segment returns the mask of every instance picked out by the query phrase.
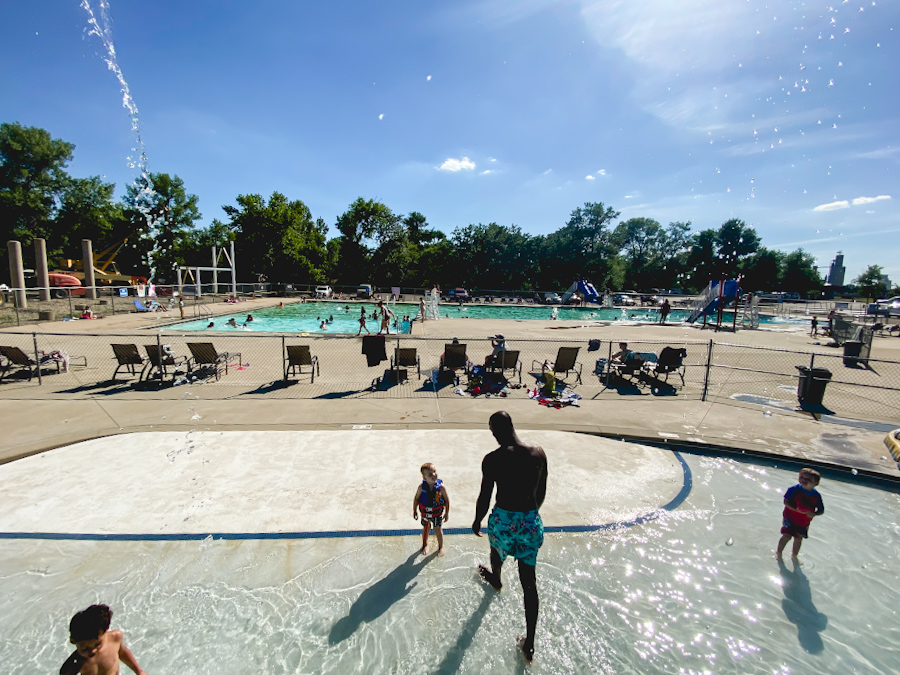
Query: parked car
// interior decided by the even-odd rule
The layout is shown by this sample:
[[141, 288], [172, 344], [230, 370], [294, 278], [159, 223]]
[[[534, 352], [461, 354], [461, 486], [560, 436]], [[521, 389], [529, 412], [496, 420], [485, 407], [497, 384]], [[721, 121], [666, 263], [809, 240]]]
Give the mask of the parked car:
[[370, 284], [359, 284], [357, 290], [357, 299], [368, 299], [372, 298], [373, 288]]
[[460, 302], [467, 302], [471, 300], [471, 298], [468, 293], [466, 289], [459, 287], [448, 290], [448, 301]]
[[893, 297], [876, 301], [877, 305], [885, 306], [896, 309], [900, 309], [900, 296], [893, 296]]
[[613, 300], [613, 304], [615, 305], [632, 306], [636, 304], [636, 299], [632, 296], [619, 293], [615, 295]]
[[333, 291], [331, 287], [326, 285], [322, 285], [315, 288], [315, 297], [320, 298], [327, 299], [332, 297]]
[[544, 304], [562, 304], [562, 299], [556, 292], [545, 293]]

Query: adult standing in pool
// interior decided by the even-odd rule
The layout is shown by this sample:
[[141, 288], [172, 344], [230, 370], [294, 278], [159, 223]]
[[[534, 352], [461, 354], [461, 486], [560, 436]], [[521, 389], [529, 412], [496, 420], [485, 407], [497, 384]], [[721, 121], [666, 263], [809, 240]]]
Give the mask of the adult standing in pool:
[[663, 302], [660, 308], [660, 323], [665, 324], [671, 309], [671, 306], [667, 298], [662, 301]]
[[496, 502], [488, 520], [488, 534], [491, 548], [490, 555], [491, 570], [479, 564], [479, 572], [482, 578], [498, 591], [502, 588], [501, 575], [503, 560], [510, 554], [518, 560], [519, 575], [523, 590], [527, 633], [518, 643], [528, 663], [533, 659], [535, 632], [539, 609], [539, 601], [536, 583], [536, 559], [538, 550], [543, 542], [543, 525], [538, 511], [546, 495], [547, 467], [546, 455], [541, 447], [523, 443], [516, 434], [509, 413], [499, 410], [490, 417], [489, 426], [500, 447], [486, 455], [482, 463], [482, 482], [472, 529], [477, 536], [481, 536], [481, 523], [488, 510], [495, 483], [497, 488]]

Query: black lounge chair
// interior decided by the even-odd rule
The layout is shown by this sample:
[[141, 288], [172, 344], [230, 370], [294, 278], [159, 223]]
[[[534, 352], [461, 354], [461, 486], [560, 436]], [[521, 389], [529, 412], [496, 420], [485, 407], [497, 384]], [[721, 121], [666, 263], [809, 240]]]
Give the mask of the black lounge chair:
[[520, 350], [503, 350], [495, 357], [488, 357], [486, 368], [487, 372], [495, 372], [499, 370], [504, 377], [506, 370], [512, 370], [513, 374], [517, 374], [519, 383], [522, 381], [522, 365], [519, 359]]
[[403, 368], [410, 368], [414, 367], [417, 371], [418, 379], [421, 379], [421, 374], [420, 359], [415, 348], [400, 348], [398, 347], [391, 359], [391, 370]]
[[184, 356], [176, 356], [167, 350], [165, 345], [150, 344], [145, 346], [149, 364], [142, 376], [145, 381], [151, 378], [155, 369], [161, 382], [165, 380], [169, 368], [172, 368], [172, 377], [173, 381], [179, 372], [178, 368], [187, 365], [188, 357]]
[[580, 347], [560, 347], [555, 361], [533, 361], [532, 366], [532, 370], [536, 370], [540, 368], [542, 372], [546, 369], [552, 369], [554, 374], [563, 373], [567, 378], [570, 371], [575, 373], [578, 382], [582, 382], [581, 374], [583, 366], [577, 362], [577, 357]]
[[303, 366], [310, 366], [311, 383], [314, 383], [314, 379], [317, 374], [320, 374], [318, 357], [311, 355], [309, 345], [286, 345], [287, 354], [285, 361], [284, 381], [288, 381], [289, 374], [293, 372], [297, 374], [303, 374]]
[[[110, 344], [113, 350], [118, 364], [116, 369], [111, 377], [110, 382], [115, 382], [117, 374], [121, 368], [125, 368], [133, 375], [140, 375], [139, 380], [143, 375], [143, 371], [148, 362], [146, 358], [140, 355], [136, 344]], [[140, 366], [141, 370], [140, 374], [136, 372], [136, 366]]]
[[0, 346], [0, 354], [5, 358], [5, 362], [0, 367], [0, 381], [8, 374], [12, 372], [19, 372], [25, 369], [28, 373], [28, 380], [30, 381], [40, 367], [54, 365], [58, 374], [60, 371], [60, 362], [43, 352], [40, 355], [40, 360], [38, 363], [18, 347], [6, 346]]
[[461, 369], [465, 372], [467, 379], [469, 376], [469, 366], [467, 354], [467, 345], [462, 343], [455, 342], [445, 344], [444, 353], [441, 360], [440, 368], [440, 372], [451, 372]]
[[209, 366], [213, 370], [216, 380], [219, 379], [221, 370], [223, 365], [226, 375], [228, 372], [228, 368], [232, 365], [241, 363], [241, 353], [221, 352], [217, 352], [213, 344], [209, 342], [204, 342], [200, 343], [187, 343], [192, 355], [188, 362], [189, 371]]
[[667, 383], [669, 374], [673, 372], [677, 373], [681, 379], [683, 387], [685, 383], [684, 374], [687, 367], [683, 364], [687, 354], [686, 349], [667, 346], [660, 352], [657, 362], [647, 369], [649, 373], [658, 379], [660, 374], [665, 374], [665, 380]]

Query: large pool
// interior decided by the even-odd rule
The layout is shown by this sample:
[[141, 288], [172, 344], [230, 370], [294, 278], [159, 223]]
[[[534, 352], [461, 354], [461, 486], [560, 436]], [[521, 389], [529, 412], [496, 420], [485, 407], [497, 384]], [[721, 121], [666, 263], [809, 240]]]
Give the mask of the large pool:
[[[468, 535], [448, 536], [445, 558], [415, 556], [419, 535], [181, 541], [176, 536], [159, 541], [3, 540], [0, 549], [0, 662], [6, 675], [56, 672], [68, 652], [66, 630], [69, 610], [100, 601], [110, 604], [130, 646], [147, 672], [187, 675], [244, 673], [250, 670], [268, 673], [546, 673], [667, 674], [671, 673], [798, 674], [892, 674], [900, 671], [900, 598], [896, 578], [900, 547], [900, 499], [897, 494], [825, 477], [820, 487], [827, 511], [813, 525], [801, 553], [802, 565], [774, 559], [784, 490], [796, 482], [796, 469], [684, 454], [684, 469], [670, 475], [686, 487], [670, 509], [645, 508], [616, 514], [609, 526], [592, 531], [548, 533], [537, 563], [541, 607], [534, 665], [526, 668], [513, 641], [524, 628], [521, 592], [514, 563], [504, 566], [504, 589], [499, 595], [478, 580], [474, 567], [487, 559], [487, 540]], [[598, 484], [593, 498], [600, 513], [616, 500], [617, 485]], [[455, 527], [468, 525], [474, 505], [457, 499]], [[176, 470], [180, 462], [201, 461], [203, 448], [188, 456], [183, 453], [160, 461]], [[621, 443], [620, 456], [637, 451], [637, 446]], [[405, 511], [411, 494], [396, 495]], [[365, 510], [365, 493], [358, 494], [357, 508]], [[153, 530], [154, 515], [147, 513], [147, 526]]]
[[[367, 328], [373, 333], [377, 333], [380, 323], [372, 316], [376, 305], [367, 303], [308, 302], [304, 303], [294, 302], [281, 307], [272, 307], [254, 312], [252, 322], [246, 322], [247, 314], [240, 312], [217, 317], [180, 323], [171, 328], [181, 331], [207, 331], [211, 320], [214, 324], [211, 330], [226, 331], [333, 333], [356, 333], [360, 330], [358, 321], [362, 309], [367, 315]], [[513, 305], [484, 305], [472, 303], [463, 305], [440, 305], [441, 316], [448, 318], [527, 320], [550, 320], [555, 314], [560, 321], [605, 322], [628, 322], [657, 323], [660, 317], [658, 308], [623, 308], [617, 309]], [[404, 317], [416, 318], [419, 305], [408, 303], [390, 305], [399, 323], [391, 332], [409, 332], [409, 323], [403, 321]], [[808, 326], [808, 320], [764, 315], [760, 317], [761, 324], [800, 325]], [[683, 322], [689, 315], [688, 310], [671, 310], [668, 322]], [[321, 329], [321, 322], [333, 317], [333, 322]], [[231, 327], [225, 324], [232, 317], [238, 327]], [[725, 322], [733, 321], [733, 314], [726, 313]]]

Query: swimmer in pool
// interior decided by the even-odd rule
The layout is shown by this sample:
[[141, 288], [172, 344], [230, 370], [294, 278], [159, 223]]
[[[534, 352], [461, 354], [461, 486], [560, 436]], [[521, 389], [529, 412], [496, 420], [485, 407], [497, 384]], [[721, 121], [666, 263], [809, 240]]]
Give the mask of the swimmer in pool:
[[60, 675], [75, 675], [80, 673], [86, 675], [118, 675], [120, 660], [137, 675], [146, 675], [145, 671], [140, 667], [132, 653], [124, 643], [124, 636], [122, 630], [109, 630], [112, 612], [108, 606], [100, 604], [91, 606], [75, 615], [69, 623], [70, 641], [76, 648], [60, 669]]
[[326, 322], [324, 321], [322, 321], [319, 327], [320, 330], [325, 330], [327, 329]]
[[226, 323], [226, 325], [232, 327], [236, 328], [238, 327], [235, 319], [231, 317]]
[[213, 328], [214, 328], [214, 322], [211, 321], [206, 328], [208, 329]]

